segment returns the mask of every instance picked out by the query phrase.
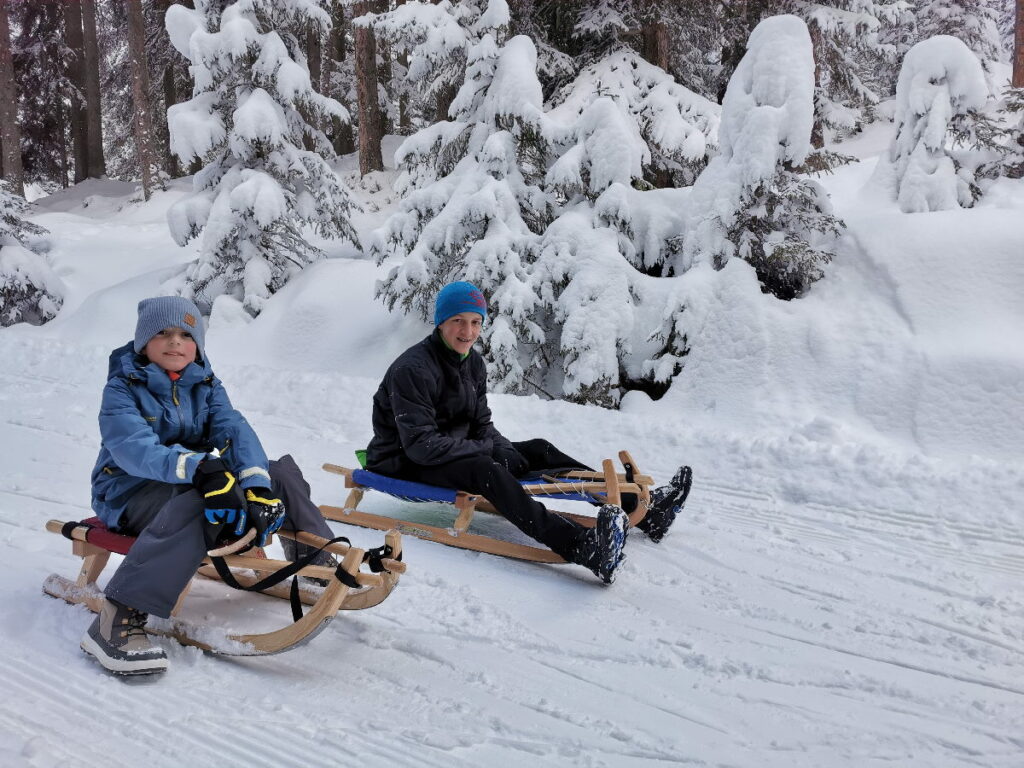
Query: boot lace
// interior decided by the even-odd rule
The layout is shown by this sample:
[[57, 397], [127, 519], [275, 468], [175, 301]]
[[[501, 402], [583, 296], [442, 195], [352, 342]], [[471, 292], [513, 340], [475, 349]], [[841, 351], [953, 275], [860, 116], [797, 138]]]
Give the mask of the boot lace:
[[145, 625], [148, 619], [148, 614], [132, 609], [128, 613], [126, 625], [126, 637], [141, 636], [145, 636]]

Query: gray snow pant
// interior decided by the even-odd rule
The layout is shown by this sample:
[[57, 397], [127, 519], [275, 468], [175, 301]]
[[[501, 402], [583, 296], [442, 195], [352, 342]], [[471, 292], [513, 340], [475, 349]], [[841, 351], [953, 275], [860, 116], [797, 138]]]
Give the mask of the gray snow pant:
[[[130, 499], [120, 522], [119, 532], [130, 534], [138, 533], [138, 538], [105, 589], [106, 596], [124, 605], [161, 617], [169, 617], [180, 594], [194, 574], [205, 554], [203, 502], [198, 493], [189, 485], [177, 485], [153, 481], [145, 485]], [[286, 511], [283, 529], [310, 532], [329, 539], [334, 536], [310, 497], [310, 488], [293, 458], [287, 455], [268, 463], [275, 495], [282, 500]]]

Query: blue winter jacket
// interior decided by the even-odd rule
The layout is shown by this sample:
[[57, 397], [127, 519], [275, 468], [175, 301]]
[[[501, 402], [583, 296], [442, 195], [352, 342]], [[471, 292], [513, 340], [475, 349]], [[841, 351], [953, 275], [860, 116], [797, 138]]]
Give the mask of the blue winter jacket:
[[222, 384], [206, 361], [188, 364], [177, 381], [173, 381], [164, 370], [134, 352], [133, 344], [129, 343], [111, 353], [107, 383], [103, 392], [99, 421], [102, 443], [92, 477], [92, 508], [108, 527], [116, 528], [128, 500], [148, 479], [177, 484], [190, 484], [196, 468], [208, 452], [216, 448], [235, 474], [242, 488], [271, 486], [266, 455], [254, 431], [242, 415], [233, 408]]

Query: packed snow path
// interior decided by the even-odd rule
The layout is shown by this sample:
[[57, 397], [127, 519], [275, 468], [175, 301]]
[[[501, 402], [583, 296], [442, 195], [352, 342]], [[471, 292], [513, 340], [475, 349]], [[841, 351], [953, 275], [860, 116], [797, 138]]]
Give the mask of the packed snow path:
[[[1020, 494], [1020, 474], [995, 465], [956, 466], [850, 446], [850, 455], [792, 439], [744, 443], [671, 424], [536, 399], [494, 398], [496, 417], [515, 440], [538, 432], [593, 460], [628, 446], [645, 470], [664, 480], [680, 459], [694, 465], [696, 482], [685, 516], [661, 546], [634, 534], [617, 584], [605, 589], [580, 568], [531, 565], [406, 539], [409, 572], [392, 598], [374, 610], [341, 616], [308, 646], [281, 656], [239, 660], [213, 657], [166, 641], [172, 665], [164, 679], [128, 682], [108, 677], [77, 648], [91, 615], [40, 594], [47, 573], [77, 568], [68, 543], [41, 530], [46, 518], [87, 516], [88, 476], [97, 443], [95, 412], [103, 378], [100, 348], [1, 333], [0, 411], [3, 421], [0, 552], [8, 585], [0, 599], [5, 628], [0, 669], [7, 693], [0, 704], [0, 761], [7, 765], [181, 764], [338, 765], [358, 755], [366, 764], [431, 765], [530, 764], [557, 765], [927, 765], [1018, 766], [1024, 751], [1023, 535], [1019, 527], [983, 510]], [[220, 373], [273, 454], [292, 450], [321, 502], [341, 502], [341, 480], [317, 470], [323, 460], [346, 461], [368, 432], [373, 380], [227, 366]], [[277, 600], [233, 594], [213, 583], [203, 585], [185, 617], [215, 625], [268, 626], [285, 620], [288, 606]], [[438, 516], [438, 510], [405, 507], [370, 495], [368, 508]], [[334, 526], [357, 543], [376, 543], [377, 532]]]
[[[406, 539], [409, 572], [389, 600], [373, 610], [343, 614], [307, 646], [277, 657], [228, 660], [166, 642], [172, 669], [160, 680], [126, 681], [109, 677], [77, 647], [92, 615], [41, 594], [42, 581], [54, 571], [71, 577], [79, 566], [68, 542], [43, 530], [45, 520], [88, 517], [89, 479], [99, 440], [96, 418], [109, 350], [130, 338], [138, 299], [156, 294], [193, 254], [173, 246], [163, 217], [186, 183], [142, 205], [125, 202], [130, 189], [93, 181], [46, 200], [36, 220], [51, 230], [51, 261], [69, 290], [60, 316], [45, 327], [0, 330], [0, 561], [6, 587], [0, 594], [0, 766], [224, 764], [245, 766], [452, 765], [849, 767], [888, 766], [1017, 768], [1024, 763], [1024, 436], [1020, 425], [1024, 278], [1020, 183], [1005, 184], [976, 210], [902, 216], [873, 181], [871, 160], [842, 168], [825, 181], [852, 234], [824, 281], [803, 301], [782, 305], [724, 283], [720, 304], [710, 303], [704, 351], [691, 355], [692, 373], [657, 404], [632, 398], [621, 413], [529, 398], [492, 397], [496, 422], [511, 439], [543, 437], [594, 463], [627, 447], [644, 471], [665, 482], [681, 462], [693, 465], [696, 483], [685, 513], [661, 546], [634, 534], [616, 584], [606, 589], [579, 567], [533, 565]], [[320, 503], [341, 504], [343, 481], [318, 469], [326, 461], [347, 464], [370, 435], [370, 397], [388, 361], [425, 332], [371, 299], [379, 269], [367, 261], [338, 258], [314, 266], [278, 295], [256, 321], [221, 310], [206, 337], [216, 371], [273, 456], [293, 452]], [[184, 617], [216, 629], [267, 630], [288, 620], [284, 602], [234, 593], [212, 582], [197, 586]], [[367, 510], [445, 522], [437, 508], [403, 506], [370, 494]], [[370, 176], [363, 194], [374, 201], [359, 230], [372, 229], [392, 202]], [[380, 533], [334, 525], [360, 547], [380, 544]], [[486, 532], [510, 532], [501, 519], [479, 516]]]

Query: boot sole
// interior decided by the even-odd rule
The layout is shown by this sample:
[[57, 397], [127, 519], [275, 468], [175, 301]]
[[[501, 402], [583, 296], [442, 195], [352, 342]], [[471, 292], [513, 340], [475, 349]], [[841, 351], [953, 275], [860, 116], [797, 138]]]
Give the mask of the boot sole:
[[672, 516], [672, 521], [664, 530], [653, 533], [642, 526], [643, 520], [638, 527], [647, 534], [652, 542], [659, 543], [664, 539], [675, 519], [682, 510], [690, 492], [692, 484], [692, 469], [688, 466], [683, 466], [668, 484], [673, 488], [671, 504], [675, 511]]
[[95, 642], [91, 636], [87, 634], [80, 643], [81, 650], [95, 658], [98, 663], [111, 673], [119, 675], [146, 675], [164, 673], [168, 668], [169, 664], [167, 658], [157, 659], [144, 659], [137, 660], [117, 659], [106, 654], [99, 644]]

